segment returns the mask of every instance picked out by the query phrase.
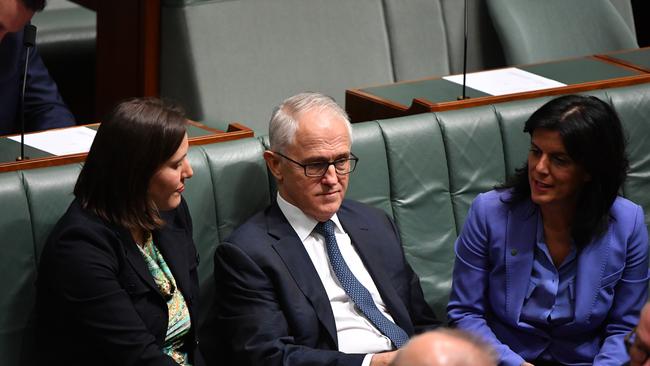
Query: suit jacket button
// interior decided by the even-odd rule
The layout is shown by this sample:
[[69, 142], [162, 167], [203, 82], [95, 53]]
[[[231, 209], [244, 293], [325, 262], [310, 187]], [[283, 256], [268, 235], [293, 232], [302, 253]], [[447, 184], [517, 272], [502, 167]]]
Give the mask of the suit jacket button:
[[512, 249], [511, 251], [511, 255], [514, 256], [516, 256], [518, 253], [517, 249]]

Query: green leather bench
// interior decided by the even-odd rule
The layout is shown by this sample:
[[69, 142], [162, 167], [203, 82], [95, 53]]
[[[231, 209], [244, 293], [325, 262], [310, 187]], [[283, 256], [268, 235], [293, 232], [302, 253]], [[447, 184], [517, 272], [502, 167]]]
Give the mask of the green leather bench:
[[[372, 121], [354, 125], [354, 153], [361, 159], [351, 179], [348, 196], [383, 209], [391, 215], [399, 228], [407, 258], [420, 276], [426, 297], [440, 318], [444, 319], [454, 255], [453, 244], [465, 218], [468, 207], [477, 194], [491, 189], [524, 161], [529, 145], [528, 136], [522, 132], [523, 124], [529, 115], [549, 98], [541, 98], [438, 113], [417, 115], [390, 120]], [[41, 249], [49, 232], [72, 199], [72, 190], [80, 165], [64, 166], [0, 174], [0, 232], [2, 251], [0, 258], [0, 277], [3, 283], [0, 299], [0, 365], [31, 365], [35, 354], [33, 320], [35, 270]], [[202, 293], [202, 307], [199, 322], [202, 326], [209, 317], [213, 297], [212, 258], [217, 244], [247, 218], [270, 203], [274, 196], [274, 184], [262, 157], [266, 139], [262, 137], [192, 147], [188, 155], [194, 169], [194, 177], [188, 182], [185, 194], [193, 217], [195, 241], [201, 257], [199, 269]], [[628, 133], [631, 171], [623, 190], [624, 195], [639, 203], [650, 213], [650, 116], [650, 88], [647, 84], [628, 87], [596, 91], [595, 95], [612, 104], [619, 113]], [[203, 336], [203, 343], [212, 348]]]
[[[240, 121], [255, 130], [257, 135], [264, 135], [270, 110], [288, 95], [307, 90], [319, 91], [332, 96], [343, 106], [345, 90], [441, 75], [461, 73], [463, 65], [464, 1], [454, 0], [162, 0], [160, 92], [162, 96], [180, 101], [187, 109], [191, 118], [218, 127], [213, 121]], [[468, 71], [502, 67], [506, 65], [504, 51], [488, 11], [486, 0], [468, 0]], [[600, 0], [611, 2], [610, 10], [633, 31], [634, 25], [630, 0]]]

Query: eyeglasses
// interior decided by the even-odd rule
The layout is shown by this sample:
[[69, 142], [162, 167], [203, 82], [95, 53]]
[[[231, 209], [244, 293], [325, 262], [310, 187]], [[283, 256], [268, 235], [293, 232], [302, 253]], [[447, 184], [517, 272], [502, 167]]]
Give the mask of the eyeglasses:
[[650, 350], [637, 342], [636, 341], [636, 327], [634, 327], [631, 332], [626, 335], [624, 339], [625, 346], [627, 351], [630, 356], [631, 361], [640, 364], [645, 362], [650, 356]]
[[303, 168], [305, 176], [310, 177], [323, 177], [327, 172], [330, 165], [334, 166], [335, 170], [338, 175], [345, 175], [349, 174], [355, 170], [358, 159], [354, 154], [350, 153], [350, 157], [338, 159], [334, 161], [322, 162], [317, 162], [304, 164], [294, 160], [278, 152], [273, 152], [276, 154], [299, 166]]

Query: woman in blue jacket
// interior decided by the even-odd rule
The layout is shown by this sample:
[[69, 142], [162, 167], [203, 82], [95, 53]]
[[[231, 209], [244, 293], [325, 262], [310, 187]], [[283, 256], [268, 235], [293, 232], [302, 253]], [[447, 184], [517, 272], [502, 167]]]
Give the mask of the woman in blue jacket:
[[562, 96], [544, 105], [528, 119], [523, 130], [531, 135], [531, 145], [527, 162], [505, 185], [475, 198], [456, 244], [456, 256], [448, 315], [451, 325], [476, 333], [492, 343], [499, 355], [501, 365], [620, 365], [628, 360], [623, 339], [637, 322], [639, 312], [646, 300], [648, 282], [648, 242], [642, 207], [617, 195], [628, 171], [623, 130], [617, 115], [610, 106], [594, 97], [578, 96]]

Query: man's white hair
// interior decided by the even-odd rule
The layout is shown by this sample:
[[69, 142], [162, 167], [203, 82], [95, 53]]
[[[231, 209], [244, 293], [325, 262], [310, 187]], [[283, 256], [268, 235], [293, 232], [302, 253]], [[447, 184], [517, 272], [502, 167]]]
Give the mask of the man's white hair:
[[310, 111], [316, 110], [320, 113], [331, 113], [339, 117], [345, 121], [351, 144], [352, 140], [352, 130], [350, 122], [346, 112], [339, 106], [333, 98], [320, 93], [310, 92], [305, 92], [293, 96], [286, 99], [274, 109], [269, 125], [269, 132], [270, 148], [272, 151], [285, 152], [287, 147], [295, 142], [295, 134], [298, 128], [298, 121], [303, 113]]

